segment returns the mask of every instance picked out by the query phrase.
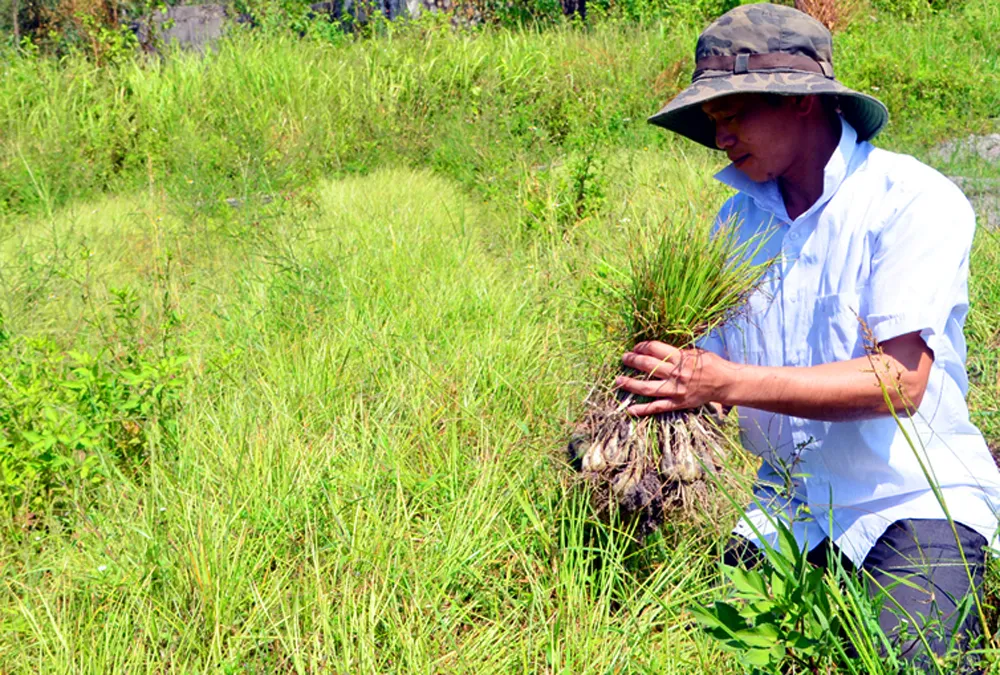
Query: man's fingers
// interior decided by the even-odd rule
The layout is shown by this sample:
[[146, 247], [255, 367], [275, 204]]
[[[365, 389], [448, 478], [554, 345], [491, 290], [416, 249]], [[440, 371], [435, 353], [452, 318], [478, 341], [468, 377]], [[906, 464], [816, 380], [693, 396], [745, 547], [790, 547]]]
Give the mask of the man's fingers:
[[653, 356], [648, 356], [631, 352], [626, 352], [621, 360], [624, 365], [651, 375], [656, 375], [662, 377], [668, 372], [677, 367], [677, 365]]
[[659, 397], [672, 396], [676, 394], [677, 387], [675, 382], [668, 380], [640, 380], [623, 376], [619, 376], [615, 382], [617, 386], [626, 391], [640, 395], [652, 397]]
[[668, 344], [658, 341], [646, 341], [636, 344], [632, 351], [639, 354], [651, 356], [662, 360], [669, 361], [680, 354], [681, 350]]
[[641, 417], [654, 414], [674, 411], [680, 409], [678, 405], [668, 399], [660, 399], [649, 403], [639, 404], [631, 406], [626, 410], [632, 415]]

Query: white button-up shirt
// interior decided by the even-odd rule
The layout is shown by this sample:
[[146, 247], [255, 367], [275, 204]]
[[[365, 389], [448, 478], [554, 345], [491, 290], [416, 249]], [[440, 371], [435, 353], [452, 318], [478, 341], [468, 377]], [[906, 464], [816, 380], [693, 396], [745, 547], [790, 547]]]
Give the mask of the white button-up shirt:
[[912, 419], [901, 413], [901, 427], [891, 416], [855, 422], [823, 422], [740, 407], [739, 419], [744, 445], [763, 458], [756, 498], [734, 531], [759, 545], [761, 537], [775, 545], [775, 516], [789, 524], [803, 550], [809, 550], [828, 537], [858, 566], [887, 527], [898, 519], [946, 517], [927, 477], [932, 477], [953, 518], [994, 541], [1000, 504], [1000, 476], [981, 434], [970, 421], [965, 399], [968, 386], [963, 325], [968, 309], [967, 276], [976, 215], [960, 190], [944, 176], [913, 158], [858, 143], [855, 129], [843, 121], [840, 143], [825, 167], [823, 195], [797, 219], [789, 218], [776, 182], [754, 183], [732, 165], [715, 176], [739, 192], [722, 207], [717, 226], [731, 222], [744, 241], [761, 233], [771, 233], [757, 257], [760, 262], [776, 258], [759, 290], [751, 296], [747, 310], [716, 331], [701, 345], [736, 363], [767, 366], [810, 366], [866, 356], [866, 344], [918, 331], [935, 355], [923, 402]]

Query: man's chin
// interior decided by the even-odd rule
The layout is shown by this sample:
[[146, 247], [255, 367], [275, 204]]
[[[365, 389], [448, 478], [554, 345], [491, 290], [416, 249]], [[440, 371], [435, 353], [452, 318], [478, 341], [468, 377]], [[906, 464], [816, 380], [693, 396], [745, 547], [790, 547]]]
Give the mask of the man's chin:
[[768, 181], [770, 177], [767, 173], [756, 168], [748, 162], [746, 162], [739, 166], [734, 165], [735, 168], [747, 177], [751, 181], [759, 183]]

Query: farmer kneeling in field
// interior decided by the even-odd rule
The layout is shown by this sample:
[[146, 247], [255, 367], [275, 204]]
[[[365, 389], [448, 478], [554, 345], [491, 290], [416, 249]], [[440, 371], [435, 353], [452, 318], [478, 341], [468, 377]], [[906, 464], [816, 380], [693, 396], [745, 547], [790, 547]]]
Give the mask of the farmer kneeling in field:
[[[801, 549], [822, 566], [833, 552], [887, 594], [879, 622], [907, 659], [922, 659], [923, 641], [899, 627], [905, 613], [927, 628], [930, 649], [943, 655], [952, 636], [963, 650], [983, 631], [975, 606], [962, 621], [955, 607], [972, 589], [980, 595], [986, 553], [996, 534], [1000, 476], [981, 435], [969, 420], [963, 327], [968, 308], [967, 279], [975, 215], [961, 191], [941, 174], [910, 157], [875, 148], [868, 142], [889, 119], [880, 101], [847, 88], [833, 78], [831, 35], [819, 22], [789, 7], [760, 4], [737, 7], [714, 22], [699, 36], [693, 82], [649, 121], [727, 154], [732, 163], [716, 177], [738, 191], [721, 209], [717, 227], [737, 227], [741, 241], [769, 233], [757, 257], [775, 261], [743, 314], [714, 332], [698, 349], [678, 349], [660, 342], [643, 342], [622, 357], [625, 365], [650, 374], [650, 379], [618, 378], [620, 388], [656, 399], [631, 409], [636, 416], [697, 407], [711, 401], [737, 407], [745, 446], [763, 458], [754, 502], [736, 527], [724, 560], [730, 564], [756, 565], [766, 544], [776, 546], [775, 518], [789, 525]], [[932, 488], [930, 478], [940, 489], [947, 513]]]

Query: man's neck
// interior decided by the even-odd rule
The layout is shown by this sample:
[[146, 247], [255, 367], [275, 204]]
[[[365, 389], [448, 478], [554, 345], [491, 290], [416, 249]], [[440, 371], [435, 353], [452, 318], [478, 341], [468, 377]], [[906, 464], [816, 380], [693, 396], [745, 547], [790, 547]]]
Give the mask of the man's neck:
[[825, 169], [839, 143], [841, 132], [839, 124], [816, 125], [816, 134], [810, 134], [815, 141], [807, 145], [785, 172], [778, 179], [778, 184], [789, 218], [793, 220], [807, 211], [823, 194]]

